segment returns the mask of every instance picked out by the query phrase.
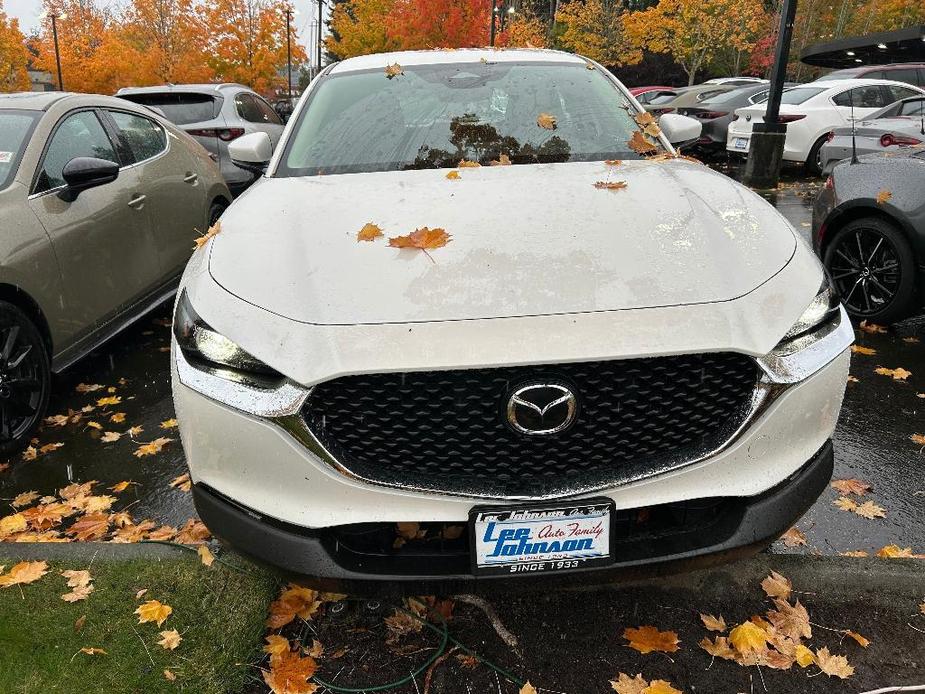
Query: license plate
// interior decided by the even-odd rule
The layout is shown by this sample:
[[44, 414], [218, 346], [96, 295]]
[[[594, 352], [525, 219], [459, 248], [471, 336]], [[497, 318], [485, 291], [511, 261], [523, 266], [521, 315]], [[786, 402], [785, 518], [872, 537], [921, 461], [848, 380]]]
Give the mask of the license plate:
[[747, 150], [749, 143], [749, 138], [734, 138], [733, 143], [733, 148], [736, 149]]
[[545, 504], [499, 507], [477, 507], [470, 512], [470, 527], [475, 571], [477, 575], [509, 575], [580, 569], [612, 563], [611, 536], [611, 520], [613, 505], [612, 501], [595, 499], [578, 504]]

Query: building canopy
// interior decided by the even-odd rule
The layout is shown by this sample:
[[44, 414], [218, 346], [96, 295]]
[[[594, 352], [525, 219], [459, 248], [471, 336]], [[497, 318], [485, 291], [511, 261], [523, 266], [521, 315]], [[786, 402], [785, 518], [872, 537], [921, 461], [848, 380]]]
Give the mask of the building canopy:
[[829, 68], [844, 68], [896, 63], [925, 62], [925, 24], [903, 29], [845, 38], [829, 42], [812, 44], [801, 51], [801, 61], [810, 65]]

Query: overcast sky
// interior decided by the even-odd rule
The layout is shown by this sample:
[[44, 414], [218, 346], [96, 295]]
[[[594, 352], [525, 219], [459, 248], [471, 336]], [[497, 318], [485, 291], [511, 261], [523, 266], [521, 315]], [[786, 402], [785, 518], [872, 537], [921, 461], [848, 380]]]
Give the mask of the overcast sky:
[[[0, 4], [8, 16], [18, 19], [22, 31], [27, 35], [38, 28], [39, 21], [38, 16], [42, 10], [42, 0], [0, 0]], [[312, 26], [312, 22], [317, 22], [317, 2], [313, 0], [291, 0], [298, 14], [294, 19], [294, 26], [298, 33], [298, 42], [305, 47], [309, 55], [314, 55], [314, 48], [308, 50], [308, 44], [311, 38], [310, 33], [317, 30]], [[111, 0], [108, 4], [116, 8], [125, 3], [116, 0]], [[106, 3], [106, 0], [102, 0], [101, 4]], [[58, 30], [63, 32], [63, 28]]]

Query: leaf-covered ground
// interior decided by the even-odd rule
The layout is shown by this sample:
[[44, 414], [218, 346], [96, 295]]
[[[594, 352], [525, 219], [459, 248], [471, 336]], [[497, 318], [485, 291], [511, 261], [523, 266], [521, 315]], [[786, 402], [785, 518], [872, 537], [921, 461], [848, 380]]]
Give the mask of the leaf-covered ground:
[[[247, 566], [247, 573], [235, 571], [217, 563], [207, 569], [192, 552], [166, 548], [161, 559], [113, 560], [86, 552], [82, 561], [47, 561], [47, 573], [32, 583], [0, 588], [0, 692], [11, 694], [54, 691], [64, 693], [181, 691], [222, 694], [241, 690], [256, 672], [250, 664], [258, 657], [267, 606], [277, 591], [275, 582], [266, 574]], [[94, 588], [86, 599], [69, 603], [60, 598], [70, 590], [61, 571], [89, 570]], [[160, 627], [154, 622], [140, 623], [136, 610], [144, 603], [156, 599], [173, 609]], [[162, 631], [176, 630], [183, 640], [173, 651], [158, 644]], [[9, 569], [18, 559], [16, 548], [8, 544], [0, 555], [0, 564]], [[80, 649], [102, 649], [106, 653], [88, 653]], [[165, 671], [176, 677], [171, 682]]]

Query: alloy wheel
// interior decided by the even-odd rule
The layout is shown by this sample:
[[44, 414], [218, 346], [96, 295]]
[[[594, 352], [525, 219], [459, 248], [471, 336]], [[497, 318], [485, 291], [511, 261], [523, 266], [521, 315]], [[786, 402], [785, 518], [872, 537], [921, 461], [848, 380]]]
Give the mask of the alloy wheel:
[[0, 316], [0, 444], [16, 440], [32, 427], [40, 413], [47, 386], [44, 380], [45, 371], [43, 350], [30, 338], [34, 331], [19, 323], [16, 316]]
[[879, 313], [892, 303], [899, 291], [901, 278], [901, 265], [897, 250], [892, 242], [874, 228], [858, 227], [848, 234], [843, 235], [832, 250], [828, 268], [835, 288], [849, 312], [858, 316], [869, 316]]

